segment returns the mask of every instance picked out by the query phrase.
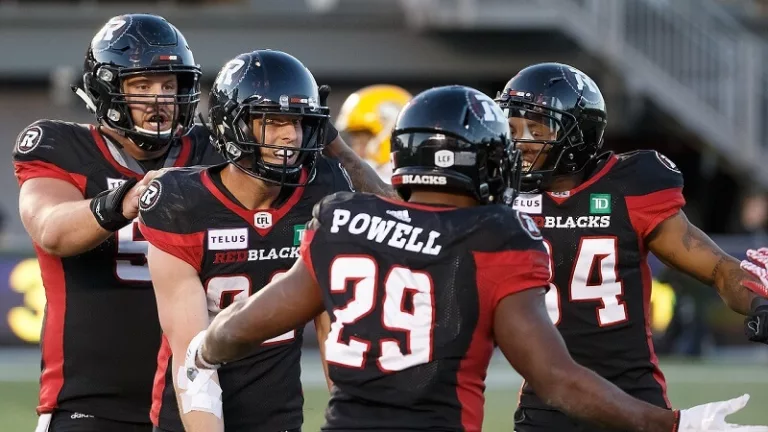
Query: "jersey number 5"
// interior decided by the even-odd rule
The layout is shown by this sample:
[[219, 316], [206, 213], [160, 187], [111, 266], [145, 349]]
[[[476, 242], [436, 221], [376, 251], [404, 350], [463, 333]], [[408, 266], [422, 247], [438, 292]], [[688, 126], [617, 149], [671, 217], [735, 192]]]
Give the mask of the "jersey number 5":
[[147, 262], [148, 243], [143, 237], [138, 227], [138, 222], [135, 220], [130, 223], [116, 232], [117, 252], [115, 273], [118, 279], [124, 282], [147, 282], [151, 280]]
[[[583, 237], [580, 241], [574, 266], [571, 272], [571, 278], [569, 286], [569, 301], [574, 302], [598, 302], [602, 303], [596, 310], [598, 324], [602, 327], [621, 323], [627, 321], [627, 313], [626, 306], [620, 298], [623, 294], [623, 286], [617, 275], [617, 239], [605, 237]], [[552, 262], [550, 260], [550, 289], [546, 296], [546, 303], [550, 317], [555, 325], [560, 324], [561, 314], [559, 288], [553, 283], [554, 277]], [[596, 265], [598, 284], [590, 284], [590, 278], [594, 271]], [[551, 243], [544, 241], [545, 246], [551, 257], [552, 253]]]
[[[367, 354], [373, 342], [350, 335], [346, 336], [348, 343], [342, 341], [343, 330], [379, 308], [383, 333], [393, 336], [379, 338], [380, 355], [377, 361], [378, 367], [385, 372], [398, 371], [431, 361], [434, 318], [433, 282], [429, 274], [399, 266], [391, 267], [384, 279], [383, 287], [384, 291], [383, 302], [377, 305], [378, 277], [379, 269], [375, 260], [366, 256], [341, 256], [334, 259], [330, 267], [330, 294], [341, 294], [348, 290], [348, 283], [352, 284], [352, 299], [344, 306], [333, 311], [335, 317], [325, 344], [327, 361], [340, 366], [356, 368], [364, 368]], [[405, 335], [405, 347], [401, 346], [395, 335]]]

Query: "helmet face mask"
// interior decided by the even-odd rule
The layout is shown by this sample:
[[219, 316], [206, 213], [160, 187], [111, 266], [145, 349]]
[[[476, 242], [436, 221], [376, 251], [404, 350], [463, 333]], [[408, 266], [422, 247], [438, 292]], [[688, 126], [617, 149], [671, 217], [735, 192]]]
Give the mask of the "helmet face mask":
[[532, 192], [547, 188], [554, 177], [576, 174], [584, 170], [597, 154], [603, 144], [603, 135], [607, 122], [605, 103], [598, 87], [586, 74], [570, 66], [557, 63], [542, 63], [525, 68], [509, 81], [496, 100], [502, 108], [508, 119], [515, 148], [520, 149], [524, 157], [522, 191]]
[[[85, 93], [78, 93], [95, 113], [98, 121], [130, 139], [141, 149], [147, 151], [156, 151], [164, 148], [192, 127], [194, 114], [200, 99], [200, 71], [182, 34], [172, 25], [160, 17], [153, 15], [132, 14], [113, 17], [93, 38], [86, 55], [83, 78]], [[125, 83], [140, 76], [151, 80], [174, 74], [176, 78], [176, 94], [134, 93], [128, 92]], [[138, 111], [148, 110], [158, 123], [152, 128], [142, 128], [131, 113], [133, 107]]]
[[[314, 167], [316, 159], [325, 147], [321, 143], [325, 134], [328, 116], [310, 112], [305, 108], [298, 108], [291, 111], [281, 111], [270, 106], [246, 105], [237, 109], [238, 113], [233, 113], [232, 124], [237, 127], [231, 128], [234, 138], [226, 142], [220, 150], [229, 162], [233, 163], [245, 173], [268, 183], [292, 187], [303, 186], [306, 182], [299, 181], [302, 170], [306, 167]], [[301, 141], [294, 146], [266, 142], [265, 138], [269, 137], [268, 129], [274, 121], [280, 127], [284, 127], [286, 122], [298, 122], [298, 131]], [[282, 156], [275, 154], [271, 161], [265, 159], [263, 154], [272, 151], [283, 154]], [[254, 124], [260, 125], [254, 130]]]
[[398, 193], [405, 199], [409, 199], [413, 188], [425, 189], [473, 196], [481, 204], [500, 203], [513, 187], [518, 176], [512, 171], [519, 170], [519, 152], [511, 148], [509, 137], [509, 127], [499, 107], [489, 98], [477, 90], [461, 86], [447, 86], [428, 90], [416, 96], [401, 112], [391, 137], [393, 152], [394, 173], [391, 180]]
[[[270, 184], [292, 187], [304, 186], [312, 179], [316, 162], [323, 148], [329, 115], [329, 108], [320, 106], [317, 86], [311, 74], [298, 60], [287, 54], [277, 51], [261, 50], [240, 55], [226, 64], [219, 74], [211, 91], [209, 121], [212, 127], [213, 143], [229, 162], [248, 175]], [[281, 138], [285, 141], [285, 135], [273, 136], [276, 130], [282, 131], [286, 127], [293, 127], [296, 135], [293, 145], [277, 143]], [[267, 81], [266, 76], [273, 77]]]

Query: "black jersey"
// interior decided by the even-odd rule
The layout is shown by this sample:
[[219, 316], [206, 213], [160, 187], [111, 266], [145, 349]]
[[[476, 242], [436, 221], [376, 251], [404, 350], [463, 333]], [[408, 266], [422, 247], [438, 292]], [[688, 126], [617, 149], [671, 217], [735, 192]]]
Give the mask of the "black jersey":
[[[580, 364], [593, 370], [633, 396], [662, 407], [668, 407], [664, 377], [659, 369], [653, 348], [649, 321], [651, 285], [651, 273], [647, 261], [646, 237], [663, 221], [677, 213], [684, 204], [682, 175], [671, 161], [655, 151], [636, 151], [624, 154], [605, 154], [594, 174], [576, 189], [566, 192], [521, 195], [516, 202], [515, 207], [529, 214], [541, 229], [552, 258], [553, 276], [547, 298], [550, 315], [561, 333], [573, 358]], [[520, 403], [522, 407], [547, 408], [528, 385], [524, 385]]]
[[547, 256], [538, 231], [530, 218], [504, 206], [492, 205], [458, 209], [418, 205], [391, 201], [368, 194], [339, 193], [325, 199], [316, 207], [311, 228], [305, 235], [301, 256], [323, 291], [325, 306], [332, 319], [331, 331], [324, 346], [330, 375], [334, 385], [323, 431], [374, 431], [480, 431], [483, 422], [484, 380], [494, 345], [492, 326], [495, 307], [503, 297], [531, 288], [546, 286], [549, 275]]

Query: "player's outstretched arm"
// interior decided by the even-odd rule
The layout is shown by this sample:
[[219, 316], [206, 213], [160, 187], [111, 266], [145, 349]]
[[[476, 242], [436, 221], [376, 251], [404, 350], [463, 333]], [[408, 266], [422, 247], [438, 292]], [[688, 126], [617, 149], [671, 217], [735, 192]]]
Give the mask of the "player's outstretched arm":
[[494, 332], [498, 345], [511, 364], [531, 384], [538, 395], [547, 403], [570, 415], [601, 426], [629, 431], [678, 431], [719, 432], [726, 430], [737, 432], [768, 432], [768, 426], [741, 426], [726, 423], [725, 417], [743, 408], [749, 399], [748, 395], [729, 400], [701, 405], [680, 411], [666, 410], [633, 398], [593, 372], [575, 363], [570, 356], [560, 335], [552, 323], [546, 311], [543, 289], [531, 289], [504, 297], [497, 305], [494, 314]]
[[672, 431], [676, 421], [675, 412], [659, 408], [631, 397], [593, 372], [575, 363], [569, 354], [559, 333], [550, 320], [545, 307], [543, 289], [530, 289], [503, 298], [497, 306], [494, 315], [494, 335], [500, 348], [513, 367], [531, 384], [538, 395], [546, 402], [570, 415], [601, 426], [630, 431]]
[[[196, 269], [186, 262], [150, 244], [148, 254], [148, 262], [155, 292], [161, 326], [172, 350], [172, 375], [182, 420], [187, 432], [215, 432], [224, 430], [221, 403], [221, 390], [217, 382], [217, 374], [211, 371], [197, 371], [185, 364], [186, 352], [188, 346], [195, 336], [208, 326], [208, 313], [204, 288], [201, 283]], [[210, 381], [201, 386], [198, 380]]]
[[139, 182], [131, 181], [111, 191], [106, 191], [93, 199], [84, 199], [80, 190], [72, 184], [60, 179], [44, 177], [32, 178], [22, 184], [19, 197], [19, 206], [21, 219], [32, 240], [46, 252], [55, 256], [65, 257], [83, 253], [101, 244], [115, 231], [128, 223], [138, 215], [138, 198], [157, 173], [153, 172]]
[[334, 140], [325, 147], [324, 153], [328, 156], [337, 159], [348, 173], [356, 190], [362, 192], [372, 193], [377, 195], [399, 200], [400, 198], [392, 187], [383, 181], [374, 168], [359, 157], [344, 141], [341, 136], [337, 136]]
[[254, 348], [266, 340], [278, 336], [307, 323], [322, 313], [324, 309], [320, 288], [302, 260], [298, 259], [290, 270], [282, 277], [275, 280], [246, 300], [237, 301], [218, 314], [210, 325], [200, 350], [200, 354], [205, 362], [215, 365], [240, 359], [252, 352]]
[[688, 274], [706, 284], [714, 286], [727, 305], [736, 312], [746, 315], [759, 306], [768, 304], [768, 300], [762, 298], [740, 284], [746, 279], [755, 279], [740, 268], [740, 261], [724, 252], [704, 233], [690, 222], [681, 210], [659, 224], [646, 238], [648, 248], [663, 262], [667, 265]]

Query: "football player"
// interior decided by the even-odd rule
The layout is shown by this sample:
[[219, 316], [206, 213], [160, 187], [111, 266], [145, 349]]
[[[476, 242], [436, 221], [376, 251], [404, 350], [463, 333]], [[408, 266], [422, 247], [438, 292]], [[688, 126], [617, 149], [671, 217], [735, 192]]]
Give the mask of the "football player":
[[[573, 358], [581, 365], [594, 371], [634, 397], [660, 407], [669, 408], [664, 377], [658, 366], [651, 338], [649, 307], [652, 279], [646, 256], [651, 252], [667, 265], [690, 275], [715, 288], [730, 308], [745, 315], [766, 304], [766, 300], [740, 285], [750, 276], [739, 269], [739, 261], [727, 255], [700, 230], [690, 223], [681, 209], [685, 202], [682, 195], [683, 177], [673, 162], [657, 151], [641, 150], [622, 154], [600, 153], [607, 121], [605, 102], [598, 87], [590, 77], [574, 67], [557, 63], [542, 63], [525, 68], [509, 81], [497, 99], [508, 119], [513, 141], [523, 156], [522, 194], [515, 200], [515, 208], [529, 214], [538, 224], [551, 257], [552, 274], [547, 295], [550, 317], [560, 331]], [[527, 380], [523, 386], [516, 416], [516, 430], [522, 432], [552, 430], [565, 431], [596, 430], [560, 412]]]
[[[299, 325], [257, 345], [248, 357], [223, 367], [207, 388], [199, 388], [182, 368], [185, 351], [191, 339], [208, 325], [210, 317], [220, 313], [236, 300], [244, 299], [287, 271], [299, 255], [299, 246], [314, 205], [324, 196], [353, 187], [340, 164], [321, 155], [329, 117], [328, 107], [320, 105], [318, 87], [310, 71], [297, 59], [280, 51], [260, 50], [236, 56], [221, 69], [210, 92], [209, 124], [215, 137], [215, 145], [228, 162], [214, 166], [171, 170], [151, 182], [140, 199], [141, 233], [150, 242], [149, 261], [164, 338], [158, 366], [152, 417], [157, 431], [187, 432], [220, 430], [258, 432], [299, 431], [303, 422], [300, 359], [303, 327]], [[327, 326], [319, 317], [316, 323], [320, 339]]]
[[42, 372], [38, 411], [40, 415], [39, 430], [65, 431], [151, 431], [149, 413], [153, 378], [161, 334], [146, 258], [147, 245], [133, 222], [138, 214], [138, 197], [160, 168], [218, 162], [222, 159], [209, 147], [206, 129], [193, 126], [193, 115], [198, 104], [200, 71], [183, 35], [170, 23], [156, 15], [129, 14], [112, 17], [89, 43], [84, 64], [83, 88], [75, 90], [97, 117], [95, 126], [54, 120], [38, 120], [20, 132], [13, 154], [15, 171], [20, 187], [19, 205], [22, 221], [33, 241], [42, 272], [47, 301], [44, 325], [42, 332]]
[[363, 88], [348, 96], [343, 104], [335, 123], [335, 128], [345, 136], [345, 140], [354, 151], [374, 168], [384, 181], [388, 182], [392, 173], [392, 169], [390, 161], [390, 143], [389, 138], [398, 114], [405, 104], [411, 100], [412, 96], [409, 92], [397, 86], [381, 84]]
[[544, 295], [550, 275], [549, 260], [537, 226], [530, 217], [497, 203], [510, 201], [520, 168], [519, 151], [511, 149], [506, 117], [488, 96], [464, 86], [434, 88], [416, 96], [401, 113], [392, 134], [394, 168], [393, 183], [406, 203], [370, 195], [341, 192], [319, 201], [302, 240], [300, 257], [282, 279], [276, 280], [246, 301], [238, 301], [217, 316], [208, 329], [195, 336], [187, 350], [186, 375], [192, 377], [189, 386], [198, 389], [213, 387], [216, 367], [220, 372], [251, 352], [253, 345], [301, 325], [325, 310], [334, 317], [325, 345], [326, 356], [334, 385], [323, 430], [411, 431], [415, 430], [480, 431], [483, 423], [484, 377], [496, 343], [509, 361], [549, 402], [576, 417], [627, 431], [721, 430], [768, 431], [768, 427], [743, 428], [725, 423], [722, 417], [743, 407], [748, 397], [672, 412], [635, 399], [571, 359], [562, 339], [546, 313]]

